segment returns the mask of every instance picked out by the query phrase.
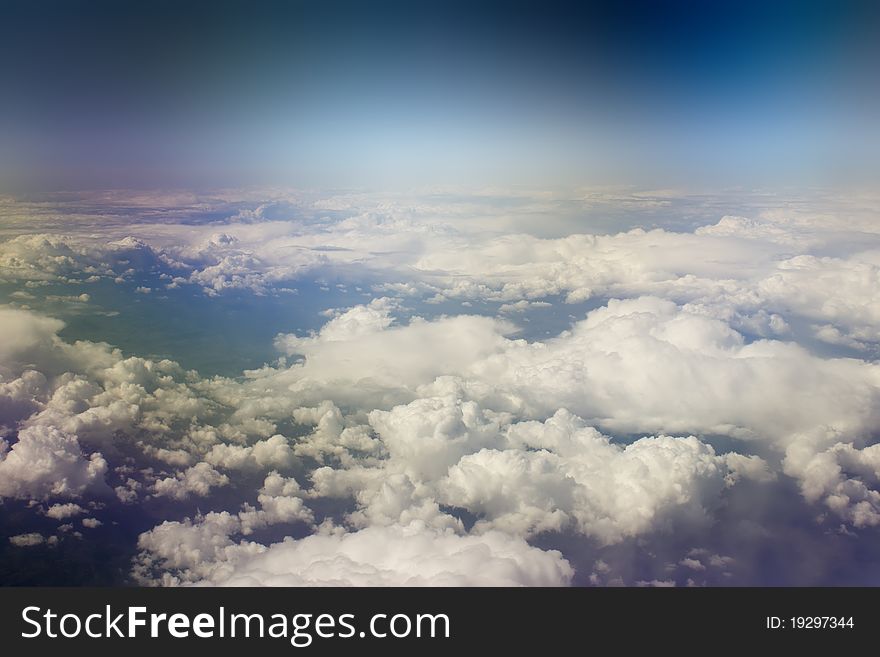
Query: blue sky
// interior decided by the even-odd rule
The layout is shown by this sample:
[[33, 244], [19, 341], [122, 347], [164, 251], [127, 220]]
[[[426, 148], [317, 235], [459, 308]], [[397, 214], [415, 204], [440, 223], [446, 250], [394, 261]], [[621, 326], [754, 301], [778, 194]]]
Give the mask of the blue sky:
[[5, 146], [0, 159], [5, 188], [197, 186], [256, 184], [391, 187], [444, 183], [511, 184], [671, 184], [689, 181], [719, 185], [854, 183], [870, 181], [877, 170], [876, 12], [866, 3], [697, 3], [536, 3], [186, 3], [32, 3], [8, 2], [0, 35], [0, 79], [5, 90], [0, 127]]

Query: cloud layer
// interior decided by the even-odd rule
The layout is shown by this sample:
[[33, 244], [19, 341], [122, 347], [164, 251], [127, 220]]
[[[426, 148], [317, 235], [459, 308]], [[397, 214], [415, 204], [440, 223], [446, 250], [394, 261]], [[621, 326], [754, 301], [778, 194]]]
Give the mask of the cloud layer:
[[[827, 200], [755, 208], [751, 218], [729, 212], [694, 227], [630, 227], [610, 234], [521, 232], [537, 214], [553, 215], [563, 206], [628, 208], [637, 214], [676, 207], [674, 196], [592, 195], [493, 198], [385, 199], [356, 195], [316, 198], [283, 196], [267, 203], [215, 198], [179, 217], [181, 199], [166, 199], [168, 220], [121, 223], [88, 214], [34, 235], [10, 218], [0, 248], [0, 275], [8, 292], [0, 317], [0, 497], [26, 504], [36, 520], [55, 523], [52, 549], [74, 536], [59, 523], [79, 522], [93, 532], [109, 531], [115, 508], [165, 519], [140, 534], [130, 576], [143, 583], [239, 585], [257, 584], [536, 585], [686, 582], [734, 573], [750, 557], [701, 547], [742, 500], [760, 500], [794, 487], [789, 520], [811, 517], [807, 532], [872, 539], [880, 520], [880, 455], [876, 443], [880, 409], [880, 231], [867, 200], [829, 210]], [[273, 340], [280, 360], [232, 377], [202, 375], [166, 358], [126, 353], [100, 340], [70, 340], [61, 317], [93, 305], [103, 284], [146, 297], [183, 289], [222, 305], [229, 295], [296, 300], [309, 285], [328, 298], [317, 328], [288, 327]], [[628, 547], [656, 554], [640, 579], [611, 558]], [[49, 544], [41, 527], [9, 537], [13, 548]], [[192, 222], [193, 212], [223, 213], [227, 218]], [[343, 291], [360, 300], [334, 306]]]

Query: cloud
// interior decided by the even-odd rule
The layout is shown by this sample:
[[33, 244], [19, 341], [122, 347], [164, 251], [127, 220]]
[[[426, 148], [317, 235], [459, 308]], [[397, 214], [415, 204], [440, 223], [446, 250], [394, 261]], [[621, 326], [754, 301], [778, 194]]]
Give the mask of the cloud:
[[521, 537], [548, 531], [575, 531], [608, 543], [664, 528], [673, 522], [706, 523], [723, 490], [740, 476], [762, 477], [766, 464], [757, 457], [734, 459], [735, 471], [729, 463], [730, 455], [720, 456], [696, 438], [646, 437], [626, 446], [617, 445], [568, 411], [561, 410], [545, 422], [506, 423], [483, 411], [477, 404], [448, 397], [424, 398], [388, 411], [373, 411], [369, 418], [388, 456], [383, 460], [372, 460], [343, 469], [321, 468], [312, 473], [312, 496], [354, 497], [360, 508], [348, 517], [357, 527], [418, 521], [437, 527], [461, 527], [458, 521], [441, 511], [440, 504], [466, 510], [477, 518], [473, 531], [501, 530]]
[[389, 454], [390, 460], [401, 464], [405, 472], [415, 478], [433, 480], [446, 473], [449, 467], [456, 463], [465, 455], [498, 441], [499, 424], [486, 415], [474, 401], [463, 402], [450, 396], [418, 399], [406, 405], [397, 406], [389, 411], [373, 410], [369, 416], [369, 420]]
[[70, 283], [93, 282], [93, 279], [126, 276], [138, 269], [143, 271], [160, 265], [162, 258], [148, 244], [131, 236], [109, 241], [95, 237], [94, 233], [64, 234], [42, 233], [19, 236], [0, 242], [0, 279], [10, 281], [65, 282]]
[[569, 584], [573, 570], [559, 553], [531, 547], [521, 539], [495, 532], [474, 536], [462, 536], [449, 532], [430, 531], [416, 526], [374, 527], [351, 533], [340, 532], [318, 533], [299, 540], [287, 540], [267, 546], [250, 543], [235, 544], [223, 537], [230, 518], [218, 518], [206, 526], [163, 525], [140, 538], [140, 547], [149, 551], [146, 560], [157, 561], [176, 575], [164, 578], [164, 583], [235, 586], [557, 586]]
[[292, 416], [299, 425], [313, 425], [314, 429], [308, 436], [302, 437], [297, 441], [294, 450], [295, 454], [312, 458], [319, 463], [324, 463], [327, 458], [332, 457], [345, 464], [354, 464], [359, 456], [375, 453], [381, 446], [368, 425], [354, 423], [346, 418], [340, 409], [332, 401], [326, 400], [314, 407], [302, 407], [293, 410]]
[[[562, 406], [612, 431], [721, 433], [745, 439], [763, 434], [782, 443], [798, 431], [828, 423], [859, 436], [869, 429], [876, 418], [876, 365], [856, 360], [819, 358], [793, 343], [774, 340], [751, 341], [723, 321], [653, 296], [611, 301], [558, 336], [541, 342], [508, 339], [505, 326], [480, 317], [460, 316], [385, 328], [341, 343], [322, 342], [320, 335], [305, 349], [305, 361], [277, 374], [268, 373], [264, 381], [278, 380], [307, 395], [316, 388], [344, 403], [387, 405], [389, 388], [411, 398], [447, 389], [503, 411], [546, 418]], [[774, 395], [796, 400], [798, 413], [775, 402]], [[446, 355], [459, 344], [467, 358]]]
[[191, 495], [207, 497], [213, 487], [225, 486], [229, 484], [229, 478], [225, 475], [220, 473], [205, 462], [201, 462], [174, 476], [158, 480], [154, 484], [153, 491], [156, 496], [165, 496], [180, 500], [185, 499]]
[[561, 531], [571, 524], [578, 531], [607, 543], [658, 529], [674, 519], [704, 522], [720, 498], [727, 470], [725, 460], [695, 437], [673, 438], [666, 436], [640, 439], [626, 446], [617, 445], [566, 411], [559, 411], [545, 423], [527, 422], [512, 425], [508, 431], [508, 441], [520, 449], [484, 449], [461, 459], [440, 484], [443, 503], [467, 509], [478, 516], [477, 528], [500, 528], [519, 535], [528, 535], [548, 530]]
[[249, 446], [243, 446], [231, 444], [216, 444], [205, 456], [206, 462], [217, 467], [234, 470], [251, 470], [282, 469], [290, 467], [294, 462], [294, 454], [286, 438], [281, 435], [275, 435], [265, 440], [258, 441]]
[[[467, 374], [491, 386], [511, 391], [538, 415], [550, 413], [562, 406], [611, 430], [719, 433], [745, 438], [762, 435], [783, 441], [793, 434], [825, 423], [856, 434], [867, 431], [877, 418], [876, 365], [847, 359], [820, 359], [794, 344], [768, 340], [750, 342], [723, 322], [692, 313], [666, 300], [645, 297], [636, 299], [614, 300], [594, 311], [566, 333], [542, 343], [510, 343], [503, 354], [474, 363]], [[797, 412], [775, 403], [780, 396], [797, 405]]]
[[109, 274], [108, 268], [101, 263], [99, 250], [92, 251], [80, 245], [72, 237], [47, 234], [20, 235], [0, 243], [0, 269], [4, 280], [26, 280], [47, 281], [101, 272]]
[[23, 365], [36, 356], [41, 356], [46, 352], [52, 352], [56, 333], [64, 327], [64, 323], [57, 319], [41, 316], [27, 311], [6, 307], [0, 307], [0, 323], [3, 339], [0, 343], [0, 365], [7, 373], [19, 368], [24, 369]]
[[695, 571], [704, 571], [706, 568], [700, 560], [692, 558], [685, 558], [681, 560], [680, 565]]
[[74, 503], [67, 503], [63, 504], [54, 504], [47, 509], [46, 516], [58, 520], [63, 520], [67, 518], [79, 515], [85, 512], [85, 509], [79, 505]]
[[[100, 509], [92, 497], [139, 514], [140, 503], [166, 514], [165, 521], [141, 535], [135, 575], [146, 583], [440, 584], [709, 583], [744, 573], [749, 556], [712, 543], [708, 529], [724, 521], [760, 543], [750, 510], [772, 503], [760, 495], [795, 490], [774, 512], [781, 526], [810, 522], [810, 532], [865, 536], [880, 523], [880, 460], [875, 443], [880, 411], [880, 298], [880, 234], [873, 214], [829, 207], [822, 198], [769, 209], [757, 203], [717, 211], [726, 200], [599, 192], [569, 196], [389, 197], [371, 195], [238, 197], [233, 192], [210, 199], [124, 198], [105, 199], [139, 216], [126, 225], [106, 215], [72, 215], [62, 234], [20, 235], [29, 225], [9, 228], [0, 245], [1, 277], [21, 288], [0, 311], [0, 492], [57, 521]], [[283, 359], [234, 377], [206, 377], [144, 351], [123, 352], [106, 343], [66, 339], [62, 299], [100, 304], [113, 279], [126, 294], [140, 285], [156, 293], [132, 303], [161, 303], [162, 287], [199, 286], [218, 305], [243, 295], [272, 296], [306, 283], [328, 289], [322, 327], [308, 332], [294, 324], [274, 339]], [[573, 233], [582, 223], [538, 230], [533, 217], [568, 206], [637, 213], [642, 229], [614, 224], [608, 234]], [[656, 555], [657, 569], [629, 573], [615, 551], [640, 550]], [[652, 228], [657, 209], [682, 216], [664, 228]], [[707, 551], [693, 554], [672, 546], [678, 538]], [[183, 518], [190, 500], [211, 513]], [[72, 286], [67, 295], [44, 284]], [[534, 546], [559, 545], [563, 555]]]
[[[500, 350], [505, 342], [503, 334], [514, 329], [511, 325], [487, 317], [471, 316], [448, 317], [429, 322], [415, 317], [406, 326], [395, 326], [390, 315], [392, 307], [385, 298], [364, 306], [356, 306], [331, 320], [312, 337], [278, 336], [276, 345], [290, 355], [304, 356], [304, 363], [291, 369], [290, 375], [304, 381], [333, 382], [344, 388], [354, 385], [358, 388], [379, 388], [385, 395], [402, 387], [414, 388], [443, 374], [462, 371], [470, 364]], [[389, 358], [389, 351], [394, 351], [394, 358]]]
[[0, 382], [0, 434], [5, 435], [11, 433], [18, 422], [34, 413], [39, 407], [38, 399], [45, 398], [46, 394], [48, 381], [43, 374], [34, 370], [24, 370], [20, 376], [7, 382]]
[[43, 544], [46, 540], [42, 534], [34, 532], [35, 533], [29, 533], [17, 535], [9, 537], [10, 543], [17, 547], [31, 547]]
[[96, 452], [86, 457], [81, 450], [76, 437], [53, 427], [33, 427], [20, 430], [17, 441], [8, 451], [0, 448], [0, 497], [14, 497], [28, 499], [47, 499], [51, 497], [79, 497], [88, 489], [103, 487], [107, 463], [101, 454]]
[[301, 522], [310, 525], [314, 525], [314, 515], [305, 503], [303, 492], [294, 478], [283, 478], [277, 472], [272, 472], [266, 478], [257, 499], [260, 508], [254, 508], [249, 505], [244, 505], [243, 510], [238, 515], [241, 522], [241, 533], [246, 536], [251, 534], [256, 530], [272, 525]]
[[323, 325], [319, 333], [306, 338], [298, 338], [293, 335], [281, 335], [276, 338], [275, 344], [278, 349], [289, 354], [301, 353], [311, 346], [331, 342], [343, 342], [355, 340], [381, 331], [389, 327], [394, 321], [391, 313], [397, 306], [394, 300], [383, 297], [375, 299], [364, 305], [358, 305], [336, 315]]
[[[823, 501], [832, 512], [865, 526], [874, 510], [873, 480], [862, 471], [841, 474], [837, 483], [814, 484], [818, 467], [799, 465], [848, 437], [853, 444], [866, 440], [876, 416], [875, 366], [852, 359], [821, 359], [794, 345], [772, 340], [750, 341], [722, 321], [655, 297], [610, 301], [560, 335], [540, 343], [508, 338], [506, 325], [488, 318], [465, 316], [395, 323], [389, 314], [395, 306], [384, 299], [340, 313], [323, 330], [297, 344], [306, 359], [291, 366], [257, 371], [246, 381], [190, 379], [175, 363], [123, 356], [98, 345], [67, 345], [50, 331], [41, 338], [42, 358], [57, 370], [64, 364], [84, 372], [57, 374], [37, 402], [40, 410], [23, 423], [30, 429], [60, 427], [98, 445], [114, 441], [116, 433], [139, 432], [143, 452], [183, 469], [148, 483], [156, 495], [178, 499], [209, 495], [212, 488], [228, 485], [230, 477], [216, 470], [266, 471], [294, 467], [298, 455], [335, 465], [313, 472], [314, 496], [353, 497], [359, 506], [347, 516], [356, 527], [420, 520], [435, 528], [460, 526], [456, 519], [440, 510], [441, 503], [481, 514], [476, 529], [497, 528], [519, 535], [572, 529], [608, 543], [653, 530], [675, 516], [694, 518], [710, 513], [723, 487], [743, 478], [772, 480], [767, 460], [737, 453], [718, 455], [697, 438], [674, 438], [669, 433], [722, 434], [756, 445], [760, 453], [785, 456], [785, 472], [803, 481], [806, 498]], [[515, 417], [558, 417], [559, 407], [571, 409], [582, 438], [602, 453], [596, 474], [557, 444], [519, 439], [528, 423], [510, 424]], [[660, 466], [682, 478], [669, 485], [685, 491], [683, 498], [663, 497], [664, 482], [650, 479], [654, 455], [675, 454], [682, 470]], [[611, 432], [643, 432], [661, 434], [601, 452], [610, 440], [597, 432], [590, 443], [589, 424]], [[274, 431], [285, 415], [316, 429], [296, 442]], [[503, 482], [518, 479], [520, 494], [469, 490], [468, 481]], [[604, 488], [634, 491], [621, 509], [606, 506], [596, 491]], [[643, 498], [627, 480], [629, 455], [641, 457]], [[174, 425], [212, 416], [218, 424], [174, 436]], [[775, 394], [802, 404], [797, 413], [774, 402]], [[342, 412], [339, 405], [363, 409], [360, 423]], [[610, 474], [604, 485], [591, 490], [588, 481]], [[621, 483], [613, 481], [617, 463], [623, 466]], [[816, 433], [815, 426], [834, 426], [834, 432]], [[295, 406], [310, 399], [321, 400], [317, 406]]]

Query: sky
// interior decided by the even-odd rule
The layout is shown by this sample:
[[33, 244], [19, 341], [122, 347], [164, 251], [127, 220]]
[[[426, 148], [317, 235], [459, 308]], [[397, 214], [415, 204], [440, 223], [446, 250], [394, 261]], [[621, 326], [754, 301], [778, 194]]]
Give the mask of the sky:
[[877, 9], [857, 3], [677, 3], [564, 5], [560, 3], [201, 3], [0, 2], [0, 585], [823, 586], [880, 584], [880, 200], [877, 184]]
[[247, 184], [389, 187], [446, 184], [637, 184], [660, 186], [689, 182], [717, 186], [774, 184], [871, 183], [877, 171], [877, 10], [873, 3], [745, 3], [377, 2], [133, 3], [4, 2], [0, 80], [4, 89], [0, 134], [5, 144], [0, 165], [7, 191], [109, 187], [211, 187]]

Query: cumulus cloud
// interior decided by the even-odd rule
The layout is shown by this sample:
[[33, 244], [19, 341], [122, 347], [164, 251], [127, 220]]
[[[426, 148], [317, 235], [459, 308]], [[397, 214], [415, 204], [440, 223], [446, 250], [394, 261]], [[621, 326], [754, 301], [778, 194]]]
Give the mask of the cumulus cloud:
[[153, 489], [156, 496], [166, 496], [180, 500], [185, 499], [191, 495], [206, 497], [212, 488], [229, 484], [229, 478], [224, 474], [220, 473], [205, 462], [201, 462], [172, 477], [163, 478], [155, 482]]
[[34, 413], [40, 407], [38, 399], [45, 398], [48, 381], [43, 374], [34, 370], [24, 370], [20, 376], [7, 382], [0, 382], [0, 434], [5, 435], [11, 433], [18, 422]]
[[56, 333], [64, 327], [64, 323], [59, 320], [12, 308], [0, 307], [0, 323], [3, 339], [0, 343], [0, 362], [6, 373], [10, 373], [15, 369], [24, 369], [23, 365], [36, 357], [44, 361], [47, 352], [52, 352]]
[[212, 465], [226, 469], [239, 470], [261, 470], [290, 467], [294, 462], [294, 454], [287, 440], [284, 436], [277, 434], [267, 439], [259, 441], [247, 446], [223, 443], [215, 445], [205, 456], [205, 460]]
[[542, 531], [564, 529], [570, 521], [577, 530], [606, 542], [612, 542], [656, 528], [676, 516], [702, 520], [719, 498], [727, 470], [725, 460], [695, 437], [673, 438], [666, 436], [640, 439], [627, 446], [613, 445], [610, 440], [566, 411], [559, 411], [544, 424], [532, 422], [515, 424], [508, 430], [508, 441], [521, 449], [493, 450], [485, 449], [460, 459], [440, 485], [445, 503], [465, 508], [480, 516], [477, 527], [499, 527], [524, 535]]
[[218, 518], [207, 527], [188, 525], [163, 525], [140, 538], [140, 546], [149, 551], [146, 558], [152, 563], [156, 560], [176, 575], [165, 577], [164, 583], [235, 586], [558, 586], [568, 584], [572, 576], [572, 569], [559, 553], [531, 547], [521, 539], [495, 532], [474, 536], [462, 536], [449, 532], [428, 531], [419, 527], [374, 527], [351, 533], [323, 532], [298, 540], [287, 540], [267, 546], [250, 543], [235, 544], [223, 537], [230, 518]]
[[146, 270], [162, 263], [162, 258], [148, 244], [131, 236], [109, 241], [100, 239], [87, 232], [83, 234], [60, 234], [46, 233], [22, 235], [0, 242], [0, 280], [14, 281], [65, 282], [91, 282], [95, 278], [113, 278], [129, 274], [137, 269]]
[[17, 547], [31, 547], [43, 544], [47, 541], [42, 534], [34, 532], [35, 533], [29, 533], [12, 536], [9, 539], [11, 544]]
[[[488, 317], [462, 316], [443, 318], [433, 321], [414, 318], [404, 326], [395, 325], [390, 315], [392, 306], [384, 298], [365, 306], [357, 306], [330, 320], [320, 332], [307, 338], [279, 336], [275, 343], [288, 354], [304, 356], [305, 361], [289, 373], [298, 379], [322, 382], [336, 382], [340, 387], [377, 388], [385, 395], [404, 386], [413, 388], [442, 374], [462, 371], [471, 363], [498, 351], [504, 344], [503, 334], [513, 330], [513, 326]], [[392, 350], [395, 357], [388, 358]]]
[[314, 524], [314, 517], [312, 512], [305, 503], [304, 494], [295, 478], [284, 478], [276, 472], [271, 472], [266, 478], [257, 498], [259, 509], [246, 504], [238, 515], [241, 525], [241, 534], [250, 535], [255, 530], [271, 525], [299, 522]]
[[214, 512], [180, 521], [166, 521], [140, 536], [138, 545], [141, 550], [135, 569], [135, 575], [143, 583], [170, 583], [193, 582], [218, 569], [228, 570], [232, 561], [247, 553], [266, 549], [263, 545], [243, 540], [237, 544], [231, 538], [238, 535], [249, 536], [257, 530], [273, 525], [299, 523], [311, 526], [314, 522], [313, 512], [305, 503], [304, 494], [295, 478], [286, 478], [273, 471], [266, 476], [257, 498], [257, 507], [245, 502], [238, 513]]
[[[630, 432], [649, 431], [721, 433], [745, 439], [766, 436], [783, 442], [794, 434], [819, 425], [830, 425], [863, 436], [877, 419], [877, 369], [875, 364], [846, 358], [820, 358], [794, 343], [777, 340], [750, 340], [723, 321], [654, 296], [633, 299], [610, 301], [558, 336], [541, 342], [508, 339], [503, 325], [487, 323], [481, 318], [465, 316], [391, 327], [351, 341], [351, 348], [314, 343], [306, 351], [305, 362], [271, 377], [303, 393], [318, 386], [327, 395], [347, 403], [359, 392], [359, 401], [380, 406], [389, 402], [386, 386], [370, 399], [368, 382], [384, 381], [403, 398], [450, 391], [504, 411], [546, 418], [562, 406], [609, 430]], [[463, 344], [468, 359], [444, 357], [454, 344]], [[798, 412], [776, 403], [774, 395], [797, 401]], [[432, 346], [428, 349], [407, 351], [409, 342]], [[358, 391], [345, 387], [356, 381], [366, 384]], [[397, 376], [401, 362], [406, 364], [407, 376]], [[479, 333], [467, 330], [480, 325]]]
[[54, 504], [49, 507], [46, 512], [46, 516], [58, 520], [64, 520], [64, 519], [79, 515], [85, 512], [85, 509], [79, 505], [74, 503], [66, 503], [64, 504]]
[[47, 499], [51, 497], [79, 497], [88, 489], [101, 486], [104, 482], [104, 475], [107, 470], [107, 463], [101, 454], [96, 452], [86, 457], [82, 451], [76, 437], [53, 427], [33, 427], [20, 430], [17, 441], [8, 451], [0, 448], [0, 496], [30, 499]]
[[434, 479], [442, 475], [463, 456], [491, 444], [497, 440], [499, 425], [484, 413], [475, 402], [459, 400], [449, 396], [418, 399], [406, 405], [397, 406], [389, 411], [373, 410], [369, 417], [370, 423], [381, 439], [392, 461], [400, 463], [406, 473], [421, 479]]
[[[667, 551], [657, 572], [622, 575], [600, 558], [578, 558], [585, 545], [606, 555], [627, 545], [663, 546], [669, 535], [699, 536], [740, 499], [793, 482], [819, 531], [866, 532], [880, 524], [880, 460], [875, 442], [880, 412], [880, 235], [874, 215], [796, 203], [778, 208], [729, 208], [698, 225], [690, 216], [664, 228], [614, 226], [605, 234], [574, 233], [572, 224], [538, 230], [534, 217], [570, 206], [639, 213], [676, 207], [674, 196], [600, 192], [510, 197], [497, 207], [490, 192], [476, 198], [383, 198], [362, 194], [319, 198], [280, 194], [272, 197], [158, 198], [165, 222], [150, 216], [150, 198], [104, 200], [145, 214], [129, 225], [76, 215], [61, 233], [28, 234], [24, 223], [0, 240], [0, 279], [21, 287], [0, 310], [0, 496], [16, 498], [58, 521], [84, 514], [83, 527], [97, 528], [95, 496], [115, 490], [109, 504], [149, 504], [168, 513], [167, 520], [141, 535], [135, 574], [142, 582], [197, 584], [567, 584], [587, 561], [580, 580], [595, 583], [702, 583], [740, 563], [717, 545], [700, 552]], [[305, 281], [328, 294], [323, 326], [310, 331], [291, 325], [273, 343], [284, 358], [236, 377], [205, 377], [165, 358], [123, 352], [106, 343], [63, 339], [66, 324], [46, 311], [103, 299], [81, 287], [115, 281], [127, 290], [152, 290], [135, 303], [161, 303], [164, 287], [196, 286], [220, 304], [225, 294], [284, 295]], [[183, 518], [183, 500], [220, 511]], [[270, 527], [296, 536], [276, 543], [264, 538]], [[335, 289], [362, 295], [339, 307]], [[210, 210], [211, 222], [178, 221]], [[566, 554], [536, 548], [554, 539]], [[61, 284], [78, 287], [56, 295]]]

